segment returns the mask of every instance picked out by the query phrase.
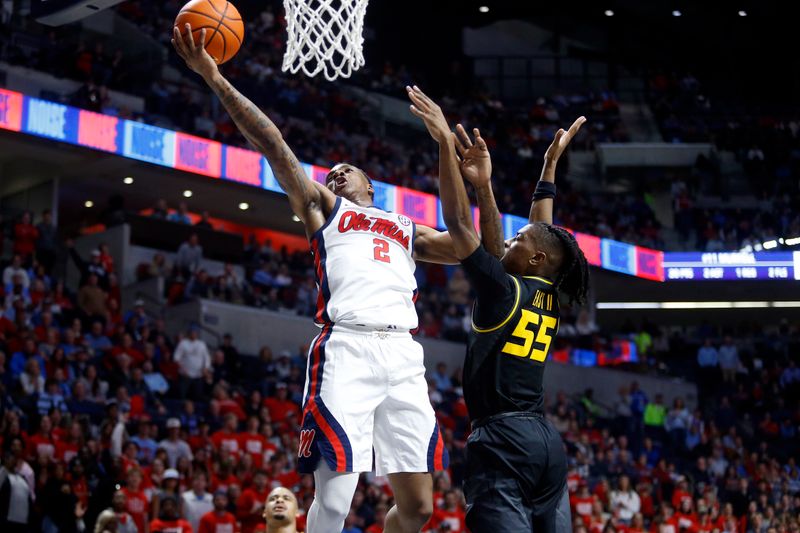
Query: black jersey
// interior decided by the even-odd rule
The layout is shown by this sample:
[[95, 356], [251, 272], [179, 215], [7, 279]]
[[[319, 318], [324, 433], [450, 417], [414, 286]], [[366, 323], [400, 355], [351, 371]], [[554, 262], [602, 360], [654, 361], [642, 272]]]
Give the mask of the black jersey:
[[463, 377], [464, 396], [470, 416], [474, 420], [504, 412], [525, 411], [542, 413], [543, 409], [543, 378], [545, 363], [553, 347], [553, 340], [559, 327], [559, 307], [557, 291], [550, 280], [538, 277], [510, 275], [506, 273], [500, 261], [481, 247], [461, 262], [476, 294]]

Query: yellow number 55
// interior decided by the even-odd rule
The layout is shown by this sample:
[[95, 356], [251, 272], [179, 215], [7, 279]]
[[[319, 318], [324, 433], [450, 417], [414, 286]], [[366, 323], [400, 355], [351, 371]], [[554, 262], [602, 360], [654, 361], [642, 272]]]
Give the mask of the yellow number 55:
[[[512, 336], [521, 340], [521, 344], [510, 342], [506, 342], [502, 349], [503, 353], [519, 357], [530, 358], [536, 361], [543, 362], [547, 355], [552, 339], [551, 331], [555, 329], [557, 325], [557, 319], [553, 317], [540, 314], [526, 309], [522, 309], [522, 315], [513, 332]], [[530, 324], [539, 326], [536, 334], [528, 328]], [[534, 341], [538, 344], [543, 344], [543, 349], [532, 349]]]

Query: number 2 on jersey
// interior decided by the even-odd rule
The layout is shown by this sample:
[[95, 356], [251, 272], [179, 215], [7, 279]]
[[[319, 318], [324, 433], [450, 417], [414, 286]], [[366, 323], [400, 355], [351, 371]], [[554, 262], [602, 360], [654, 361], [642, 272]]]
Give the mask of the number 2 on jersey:
[[[541, 362], [545, 361], [552, 340], [552, 336], [550, 332], [556, 328], [557, 324], [557, 319], [553, 317], [540, 314], [530, 310], [522, 309], [522, 314], [519, 321], [513, 331], [512, 336], [522, 341], [520, 345], [511, 341], [506, 342], [501, 351], [507, 354], [519, 357], [529, 358]], [[536, 333], [527, 328], [531, 324], [539, 326]], [[544, 349], [533, 349], [534, 341], [538, 344], [542, 344]]]
[[391, 259], [388, 254], [389, 250], [389, 245], [388, 241], [374, 237], [373, 242], [376, 245], [374, 249], [374, 259], [381, 262], [390, 263]]

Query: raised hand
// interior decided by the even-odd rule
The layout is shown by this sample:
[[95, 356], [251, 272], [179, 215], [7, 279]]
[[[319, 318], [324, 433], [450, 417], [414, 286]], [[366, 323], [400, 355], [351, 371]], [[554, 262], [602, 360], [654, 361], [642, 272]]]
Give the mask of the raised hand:
[[473, 128], [473, 134], [475, 139], [474, 144], [461, 124], [457, 124], [456, 128], [456, 132], [453, 136], [455, 140], [455, 145], [461, 157], [460, 170], [463, 178], [470, 182], [476, 188], [486, 185], [490, 182], [492, 169], [491, 160], [487, 145], [482, 137], [478, 128]]
[[573, 138], [578, 132], [583, 124], [587, 121], [584, 116], [581, 116], [575, 120], [568, 130], [566, 132], [563, 128], [558, 130], [553, 141], [546, 151], [544, 158], [546, 163], [556, 163]]
[[411, 87], [407, 86], [406, 89], [409, 97], [412, 102], [410, 109], [413, 114], [422, 119], [429, 132], [435, 141], [440, 144], [449, 141], [451, 133], [449, 126], [439, 105], [434, 102], [416, 86]]
[[177, 53], [186, 63], [189, 68], [207, 80], [211, 78], [218, 70], [216, 62], [205, 50], [206, 28], [201, 29], [199, 37], [199, 42], [195, 43], [190, 24], [188, 22], [185, 26], [186, 31], [183, 35], [177, 26], [173, 28], [173, 37], [171, 41]]

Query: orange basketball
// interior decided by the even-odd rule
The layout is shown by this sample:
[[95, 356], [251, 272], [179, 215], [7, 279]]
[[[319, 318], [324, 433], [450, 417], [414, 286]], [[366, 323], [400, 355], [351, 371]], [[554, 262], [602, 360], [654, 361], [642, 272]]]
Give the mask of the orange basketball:
[[225, 0], [192, 0], [183, 6], [176, 18], [175, 23], [183, 35], [185, 32], [185, 24], [189, 22], [196, 44], [199, 40], [201, 29], [206, 29], [205, 49], [217, 64], [225, 63], [237, 53], [242, 43], [244, 35], [244, 25], [240, 14], [233, 4]]

